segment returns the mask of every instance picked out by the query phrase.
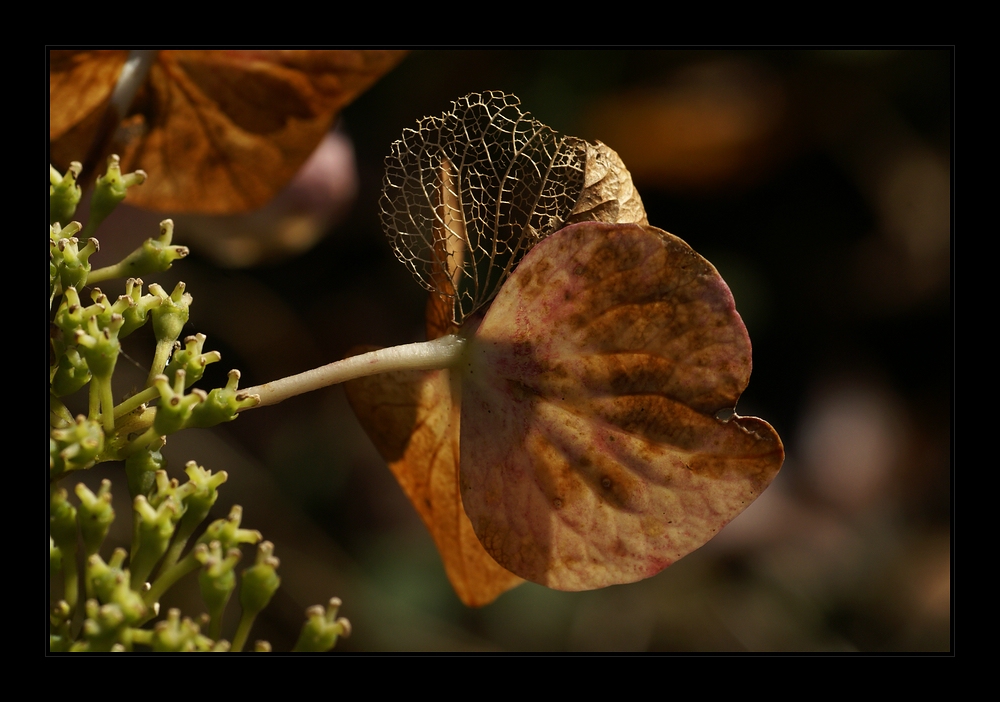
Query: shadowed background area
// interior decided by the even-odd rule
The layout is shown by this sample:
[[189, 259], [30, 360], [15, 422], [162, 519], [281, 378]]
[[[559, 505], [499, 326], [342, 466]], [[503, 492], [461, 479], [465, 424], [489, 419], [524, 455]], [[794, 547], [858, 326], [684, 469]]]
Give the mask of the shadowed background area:
[[[338, 124], [290, 187], [267, 209], [240, 218], [178, 217], [176, 239], [193, 253], [157, 279], [168, 291], [181, 278], [194, 297], [188, 333], [203, 332], [224, 361], [210, 366], [200, 387], [222, 386], [229, 368], [241, 369], [246, 387], [338, 359], [356, 344], [392, 345], [423, 339], [425, 294], [394, 257], [379, 226], [378, 199], [389, 145], [424, 115], [438, 115], [469, 91], [500, 90], [520, 96], [523, 109], [558, 132], [609, 144], [629, 168], [652, 224], [682, 238], [716, 266], [732, 291], [753, 343], [753, 375], [737, 410], [771, 422], [786, 444], [787, 462], [771, 487], [712, 542], [647, 581], [590, 592], [564, 594], [526, 583], [479, 610], [465, 609], [451, 590], [431, 537], [352, 414], [340, 387], [249, 412], [222, 428], [179, 432], [165, 446], [172, 474], [180, 475], [187, 459], [230, 474], [215, 510], [222, 517], [234, 502], [244, 505], [244, 526], [260, 529], [276, 546], [283, 586], [253, 632], [285, 651], [295, 642], [305, 607], [339, 596], [355, 632], [337, 651], [948, 651], [950, 646], [952, 317], [951, 312], [951, 51], [416, 51], [343, 110]], [[156, 230], [162, 215], [122, 207], [101, 226], [95, 267], [114, 261]], [[120, 360], [115, 394], [142, 384], [153, 352], [150, 336], [139, 332], [122, 345], [139, 366]], [[104, 465], [82, 476], [94, 489], [102, 477], [115, 475], [117, 514], [129, 513], [120, 465]], [[187, 614], [202, 611], [194, 578], [171, 594]], [[126, 517], [114, 525], [128, 544]]]

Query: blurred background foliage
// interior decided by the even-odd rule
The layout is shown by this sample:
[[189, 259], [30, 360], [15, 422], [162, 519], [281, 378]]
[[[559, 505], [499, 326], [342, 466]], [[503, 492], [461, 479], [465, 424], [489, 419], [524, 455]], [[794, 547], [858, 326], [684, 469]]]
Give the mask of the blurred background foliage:
[[[179, 216], [175, 238], [194, 252], [160, 280], [167, 289], [182, 278], [194, 296], [188, 333], [203, 332], [224, 361], [209, 367], [207, 385], [223, 385], [228, 368], [241, 368], [245, 387], [341, 358], [357, 344], [393, 345], [422, 339], [425, 295], [391, 253], [379, 224], [377, 204], [388, 146], [420, 117], [439, 114], [465, 93], [493, 89], [514, 93], [537, 119], [565, 134], [603, 141], [619, 152], [641, 193], [651, 223], [683, 238], [716, 265], [732, 289], [754, 345], [754, 373], [738, 410], [770, 421], [786, 443], [787, 461], [770, 489], [708, 545], [648, 581], [591, 592], [560, 593], [527, 583], [480, 610], [465, 609], [453, 594], [430, 536], [352, 415], [339, 386], [246, 414], [230, 425], [172, 436], [164, 451], [178, 475], [187, 459], [231, 475], [216, 509], [244, 504], [244, 521], [276, 544], [284, 584], [254, 630], [280, 650], [293, 646], [305, 607], [338, 595], [355, 632], [336, 651], [946, 651], [950, 649], [951, 575], [951, 415], [953, 364], [951, 237], [952, 54], [950, 50], [838, 51], [417, 51], [350, 105], [296, 180], [262, 211], [236, 217]], [[122, 207], [102, 227], [96, 265], [116, 260], [155, 230], [161, 214]], [[131, 380], [119, 363], [117, 395], [142, 384], [152, 349], [130, 336], [124, 350], [138, 362]], [[194, 612], [200, 607], [194, 579], [163, 604]], [[105, 464], [83, 476], [93, 486], [122, 468]], [[117, 490], [119, 514], [129, 510], [125, 490]]]

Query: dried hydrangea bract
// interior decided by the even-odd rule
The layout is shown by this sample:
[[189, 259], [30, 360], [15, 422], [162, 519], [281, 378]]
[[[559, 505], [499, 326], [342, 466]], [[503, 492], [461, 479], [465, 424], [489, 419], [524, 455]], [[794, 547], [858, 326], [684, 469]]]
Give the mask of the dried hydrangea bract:
[[503, 566], [522, 577], [556, 589], [583, 590], [636, 581], [653, 575], [705, 543], [762, 492], [779, 470], [784, 456], [781, 441], [767, 422], [754, 418], [716, 419], [718, 411], [732, 409], [748, 383], [751, 367], [750, 342], [729, 290], [715, 269], [679, 238], [652, 227], [583, 223], [569, 226], [538, 244], [524, 259], [498, 295], [472, 339], [462, 374], [461, 482], [464, 507], [485, 549]]
[[649, 226], [643, 204], [620, 157], [606, 145], [560, 136], [520, 112], [516, 98], [496, 92], [466, 96], [441, 118], [427, 118], [395, 144], [388, 160], [382, 208], [384, 228], [398, 256], [431, 294], [427, 309], [428, 338], [456, 332], [468, 340], [460, 361], [448, 369], [387, 374], [348, 382], [348, 396], [359, 418], [434, 537], [454, 588], [465, 604], [481, 606], [525, 579], [561, 590], [583, 590], [636, 581], [652, 575], [704, 544], [760, 494], [778, 472], [783, 459], [782, 441], [765, 421], [735, 415], [736, 402], [748, 383], [751, 366], [750, 342], [729, 290], [713, 266], [675, 236]]
[[404, 130], [402, 139], [393, 144], [388, 158], [381, 205], [383, 226], [397, 255], [426, 289], [442, 294], [453, 303], [452, 322], [459, 324], [493, 297], [522, 255], [542, 238], [562, 227], [580, 198], [587, 161], [587, 143], [580, 139], [562, 136], [520, 110], [518, 98], [498, 92], [468, 95], [454, 102], [452, 110], [440, 116], [421, 119], [415, 129]]

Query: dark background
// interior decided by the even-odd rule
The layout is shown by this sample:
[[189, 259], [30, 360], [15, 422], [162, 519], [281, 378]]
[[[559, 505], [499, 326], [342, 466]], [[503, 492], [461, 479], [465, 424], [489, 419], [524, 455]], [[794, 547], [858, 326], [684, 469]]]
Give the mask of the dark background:
[[[574, 651], [946, 651], [950, 649], [951, 565], [951, 406], [953, 390], [953, 328], [951, 298], [951, 169], [953, 56], [949, 50], [833, 51], [424, 51], [413, 53], [341, 114], [332, 166], [342, 177], [326, 194], [337, 222], [312, 250], [235, 269], [224, 255], [206, 256], [193, 223], [188, 230], [193, 253], [159, 281], [185, 280], [194, 299], [189, 327], [224, 355], [200, 385], [223, 385], [228, 368], [241, 368], [245, 387], [341, 358], [353, 345], [407, 343], [422, 339], [424, 294], [394, 257], [379, 226], [378, 199], [388, 146], [420, 117], [439, 114], [465, 93], [494, 89], [516, 94], [534, 117], [563, 133], [604, 142], [620, 153], [643, 199], [651, 223], [684, 239], [715, 264], [731, 287], [754, 344], [754, 371], [738, 411], [768, 419], [785, 441], [787, 462], [768, 492], [709, 544], [648, 581], [586, 593], [560, 593], [527, 583], [480, 610], [465, 609], [450, 589], [433, 542], [351, 413], [341, 388], [331, 388], [246, 414], [223, 428], [180, 432], [166, 446], [173, 474], [189, 459], [230, 474], [216, 509], [222, 516], [234, 502], [244, 505], [244, 523], [275, 543], [284, 585], [253, 633], [281, 650], [293, 645], [306, 606], [339, 596], [355, 631], [336, 651], [463, 650]], [[101, 265], [116, 259], [107, 237], [118, 237], [123, 250], [154, 232], [159, 215], [121, 210], [101, 229]], [[147, 369], [152, 347], [130, 338], [125, 351]], [[186, 614], [200, 610], [194, 582], [177, 594]], [[121, 474], [118, 465], [91, 470], [86, 482]], [[124, 490], [115, 503], [120, 516], [129, 512]]]

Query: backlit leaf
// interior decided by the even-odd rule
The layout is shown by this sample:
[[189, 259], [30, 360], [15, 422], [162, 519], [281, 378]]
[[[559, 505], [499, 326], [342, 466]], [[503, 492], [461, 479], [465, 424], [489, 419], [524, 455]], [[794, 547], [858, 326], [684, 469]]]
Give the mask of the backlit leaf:
[[[774, 430], [761, 420], [735, 416], [735, 404], [750, 378], [750, 342], [727, 287], [713, 267], [677, 238], [650, 226], [628, 170], [610, 147], [560, 136], [518, 111], [516, 98], [498, 93], [468, 95], [440, 118], [423, 120], [395, 144], [387, 160], [382, 222], [397, 255], [431, 293], [427, 308], [428, 338], [457, 332], [470, 340], [461, 364], [448, 370], [389, 374], [350, 382], [347, 389], [358, 416], [431, 531], [456, 589], [465, 603], [486, 603], [518, 581], [508, 572], [557, 589], [580, 590], [636, 581], [654, 574], [707, 541], [761, 493], [780, 468], [784, 451]], [[479, 548], [469, 547], [469, 529], [478, 537]]]
[[727, 286], [713, 267], [680, 239], [653, 227], [583, 223], [565, 228], [532, 248], [499, 293], [472, 339], [462, 376], [461, 479], [464, 506], [485, 549], [503, 566], [525, 578], [561, 590], [582, 590], [635, 581], [651, 576], [705, 543], [759, 495], [777, 473], [784, 457], [781, 440], [765, 421], [731, 415], [751, 373], [750, 342]]
[[524, 581], [503, 568], [483, 549], [462, 506], [458, 475], [459, 407], [453, 402], [448, 370], [426, 372], [416, 371], [396, 372], [356, 379], [346, 384], [348, 398], [360, 422], [385, 460], [430, 532], [441, 555], [447, 575], [458, 596], [467, 606], [478, 607], [489, 603], [505, 591]]

